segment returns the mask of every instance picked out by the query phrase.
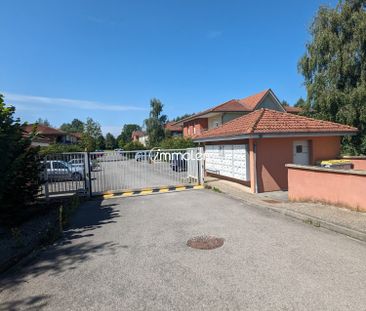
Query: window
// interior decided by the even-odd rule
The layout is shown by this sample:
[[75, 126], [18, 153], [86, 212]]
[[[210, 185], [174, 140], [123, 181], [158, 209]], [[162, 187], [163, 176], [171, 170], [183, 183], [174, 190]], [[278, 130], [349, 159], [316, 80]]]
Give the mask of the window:
[[56, 169], [67, 169], [67, 168], [63, 163], [59, 162], [54, 162], [53, 164], [53, 168]]
[[193, 134], [196, 134], [196, 127], [194, 125], [193, 130]]
[[77, 164], [83, 164], [83, 160], [79, 159], [74, 159], [72, 160], [68, 163]]
[[50, 162], [46, 162], [46, 169], [51, 169], [51, 163]]
[[303, 146], [301, 145], [296, 145], [296, 153], [302, 153], [303, 151]]

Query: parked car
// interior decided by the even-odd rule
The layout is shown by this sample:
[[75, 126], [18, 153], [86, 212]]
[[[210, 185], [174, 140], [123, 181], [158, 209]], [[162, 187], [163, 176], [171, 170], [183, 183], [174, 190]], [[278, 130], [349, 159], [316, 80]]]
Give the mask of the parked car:
[[[72, 166], [72, 167], [76, 167], [81, 169], [83, 172], [85, 167], [84, 159], [78, 158], [80, 159], [73, 159], [68, 162], [68, 164]], [[90, 160], [91, 168], [92, 171], [97, 169], [99, 166], [98, 161], [94, 159], [95, 160]]]
[[124, 149], [120, 148], [114, 149], [115, 152], [123, 153], [124, 151]]
[[173, 154], [170, 164], [170, 168], [171, 167], [173, 171], [179, 172], [183, 171], [187, 171], [187, 162], [183, 155], [184, 154], [177, 153], [179, 154]]
[[80, 158], [78, 159], [73, 159], [68, 162], [68, 164], [69, 164], [73, 167], [79, 167], [84, 168], [85, 164], [84, 165], [84, 160]]
[[84, 169], [79, 166], [74, 166], [65, 161], [57, 160], [48, 160], [42, 163], [45, 167], [45, 171], [41, 177], [44, 181], [46, 178], [45, 172], [47, 172], [47, 179], [50, 181], [61, 181], [72, 180], [79, 181], [84, 178]]
[[140, 152], [142, 151], [138, 152], [135, 155], [135, 160], [138, 161], [147, 161], [149, 158], [149, 152]]

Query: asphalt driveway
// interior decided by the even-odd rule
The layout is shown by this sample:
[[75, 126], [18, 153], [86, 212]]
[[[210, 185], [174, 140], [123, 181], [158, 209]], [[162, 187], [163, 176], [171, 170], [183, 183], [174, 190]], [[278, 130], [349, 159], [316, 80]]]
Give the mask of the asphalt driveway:
[[[66, 231], [64, 239], [42, 252], [35, 258], [17, 270], [1, 276], [0, 310], [242, 310], [365, 310], [366, 298], [364, 291], [366, 284], [366, 244], [359, 242], [338, 234], [319, 229], [262, 209], [253, 207], [209, 190], [198, 190], [147, 196], [86, 202], [79, 210], [70, 229]], [[213, 250], [194, 250], [185, 245], [189, 238], [203, 234], [214, 235], [225, 239], [225, 244], [220, 248]]]
[[110, 190], [133, 189], [174, 185], [188, 184], [189, 182], [188, 174], [186, 171], [178, 172], [173, 171], [169, 162], [157, 162], [152, 164], [147, 161], [137, 161], [131, 158], [131, 160], [108, 162], [100, 162], [100, 170], [92, 171], [92, 186], [93, 192], [102, 192]]

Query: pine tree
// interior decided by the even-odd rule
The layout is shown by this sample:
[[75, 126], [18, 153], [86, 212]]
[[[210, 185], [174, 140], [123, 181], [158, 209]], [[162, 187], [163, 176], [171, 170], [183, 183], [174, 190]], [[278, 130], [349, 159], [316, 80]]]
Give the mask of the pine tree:
[[158, 146], [161, 141], [165, 138], [164, 124], [166, 123], [167, 117], [166, 115], [162, 115], [163, 108], [163, 104], [159, 100], [154, 98], [150, 101], [150, 105], [151, 109], [150, 112], [150, 117], [147, 119], [145, 121], [146, 128], [148, 136], [148, 141], [149, 147], [153, 147]]

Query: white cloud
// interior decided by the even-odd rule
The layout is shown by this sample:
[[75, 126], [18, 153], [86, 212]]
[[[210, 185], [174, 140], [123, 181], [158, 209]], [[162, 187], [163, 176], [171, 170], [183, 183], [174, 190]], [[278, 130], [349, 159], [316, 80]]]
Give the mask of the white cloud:
[[10, 93], [4, 93], [4, 97], [7, 103], [17, 106], [20, 106], [22, 110], [37, 110], [37, 107], [31, 107], [30, 104], [42, 105], [48, 108], [61, 107], [72, 107], [78, 109], [92, 110], [115, 111], [143, 111], [147, 109], [145, 108], [127, 105], [114, 105], [91, 101], [85, 100], [58, 98], [26, 95]]

